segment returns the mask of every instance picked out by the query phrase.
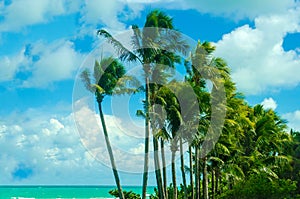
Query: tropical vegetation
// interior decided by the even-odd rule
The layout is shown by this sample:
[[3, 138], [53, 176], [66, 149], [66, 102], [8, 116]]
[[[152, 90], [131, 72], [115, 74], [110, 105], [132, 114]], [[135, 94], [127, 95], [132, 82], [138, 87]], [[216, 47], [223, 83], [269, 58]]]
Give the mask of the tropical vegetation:
[[[175, 28], [171, 17], [159, 10], [154, 10], [148, 14], [143, 28], [132, 25], [132, 51], [105, 30], [101, 29], [97, 32], [114, 46], [119, 54], [118, 60], [111, 58], [105, 58], [95, 63], [94, 72], [95, 84], [91, 83], [90, 71], [83, 71], [82, 76], [87, 88], [95, 94], [99, 107], [100, 116], [116, 183], [118, 189], [111, 192], [115, 196], [122, 198], [146, 198], [149, 163], [149, 150], [150, 138], [153, 142], [155, 172], [157, 188], [151, 198], [189, 199], [228, 198], [300, 198], [300, 132], [288, 129], [286, 121], [272, 109], [267, 109], [260, 105], [251, 106], [246, 102], [242, 93], [238, 92], [235, 83], [231, 80], [230, 69], [225, 60], [214, 56], [215, 47], [209, 42], [198, 42], [196, 46], [189, 46]], [[137, 110], [137, 114], [145, 119], [145, 148], [143, 182], [143, 189], [141, 196], [130, 192], [123, 193], [109, 140], [101, 105], [105, 96], [112, 94], [118, 80], [125, 75], [125, 67], [120, 64], [127, 62], [139, 63], [143, 66], [144, 76], [143, 88], [135, 90], [145, 92], [144, 110]], [[222, 114], [222, 110], [226, 110], [220, 136], [216, 138], [210, 134], [214, 110]], [[183, 82], [176, 81], [171, 71], [180, 66], [185, 72], [185, 78]], [[166, 157], [165, 150], [171, 150], [171, 174], [167, 173]], [[188, 153], [184, 152], [183, 147], [186, 143], [188, 147]], [[207, 151], [207, 142], [212, 146], [211, 150]], [[189, 95], [188, 89], [192, 89], [194, 96]], [[178, 184], [177, 172], [182, 175]], [[123, 85], [119, 90], [129, 91]], [[180, 163], [176, 163], [176, 157], [180, 157]], [[224, 100], [220, 100], [222, 91]]]

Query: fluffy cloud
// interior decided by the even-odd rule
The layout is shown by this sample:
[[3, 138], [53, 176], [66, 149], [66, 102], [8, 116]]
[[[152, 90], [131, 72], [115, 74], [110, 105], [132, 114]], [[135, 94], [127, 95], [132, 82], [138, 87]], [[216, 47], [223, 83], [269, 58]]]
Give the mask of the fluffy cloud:
[[23, 87], [42, 87], [46, 86], [50, 83], [57, 81], [68, 79], [72, 77], [74, 72], [78, 69], [83, 60], [84, 57], [85, 56], [75, 51], [73, 43], [69, 41], [61, 40], [60, 41], [56, 41], [50, 44], [51, 45], [39, 42], [33, 45], [32, 50], [30, 57], [38, 56], [38, 60], [33, 62], [31, 67], [32, 75], [29, 79], [24, 82]]
[[24, 56], [25, 48], [23, 48], [20, 52], [14, 55], [10, 56], [6, 56], [0, 57], [0, 82], [5, 81], [10, 81], [14, 79], [15, 74], [18, 70], [21, 65], [24, 64], [28, 63], [28, 59]]
[[289, 113], [284, 114], [282, 117], [285, 119], [287, 119], [288, 123], [288, 126], [294, 130], [300, 131], [300, 110], [296, 110], [296, 111]]
[[[75, 71], [78, 69], [84, 58], [84, 55], [79, 53], [74, 49], [74, 45], [71, 41], [65, 40], [59, 40], [53, 42], [49, 44], [42, 42], [37, 42], [22, 48], [20, 52], [15, 55], [7, 56], [0, 57], [1, 62], [0, 65], [0, 81], [9, 81], [14, 80], [18, 82], [19, 86], [24, 87], [39, 87], [37, 88], [45, 87], [54, 82], [69, 79], [73, 76]], [[16, 78], [17, 73], [22, 74], [20, 79]]]
[[[132, 173], [143, 173], [143, 165], [144, 155], [142, 147], [144, 142], [144, 137], [136, 137], [129, 132], [128, 133], [128, 129], [132, 130], [136, 128], [140, 129], [140, 126], [136, 127], [132, 124], [126, 122], [125, 118], [120, 118], [110, 115], [105, 115], [105, 121], [109, 135], [109, 137], [114, 152], [115, 160], [119, 170], [122, 171]], [[86, 106], [87, 102], [86, 99], [84, 99], [75, 102], [74, 109], [74, 116], [78, 131], [80, 135], [83, 144], [93, 157], [105, 165], [110, 167], [110, 161], [106, 147], [105, 139], [103, 133], [102, 126], [100, 121], [99, 116], [96, 111]], [[150, 146], [150, 158], [154, 158], [152, 152], [153, 150]], [[153, 165], [150, 165], [150, 171], [153, 171]], [[128, 128], [129, 124], [132, 127]]]
[[104, 1], [100, 0], [84, 0], [80, 1], [64, 0], [45, 0], [36, 2], [32, 0], [15, 0], [7, 4], [0, 2], [0, 11], [2, 14], [3, 20], [0, 21], [0, 32], [14, 32], [18, 31], [22, 28], [38, 24], [47, 23], [56, 17], [70, 14], [75, 12], [80, 13], [82, 26], [79, 32], [86, 32], [91, 30], [91, 28], [95, 29], [100, 24], [112, 30], [125, 30], [125, 24], [121, 22], [136, 17], [144, 7], [140, 2], [136, 2], [117, 0]]
[[[6, 115], [5, 119], [0, 121], [0, 146], [4, 149], [0, 155], [0, 184], [104, 184], [110, 184], [114, 183], [100, 121], [98, 115], [91, 110], [87, 108], [80, 109], [79, 112], [70, 114], [62, 113], [54, 108], [50, 111], [43, 108], [37, 109], [29, 109], [24, 112], [14, 112]], [[128, 184], [138, 184], [140, 176], [136, 174], [142, 174], [143, 168], [143, 145], [144, 139], [136, 139], [123, 132], [124, 130], [121, 118], [117, 118], [110, 115], [105, 115], [106, 123], [118, 168], [121, 172], [121, 176], [128, 176], [122, 181]], [[150, 171], [153, 171], [152, 158], [150, 161]], [[150, 152], [150, 159], [154, 155]]]
[[[53, 131], [53, 125], [49, 121], [45, 120], [39, 120], [26, 118], [28, 114], [36, 114], [36, 111], [29, 110], [26, 114], [21, 114], [15, 121], [15, 123], [21, 124], [22, 128], [12, 123], [13, 120], [9, 120], [4, 122], [4, 124], [1, 125], [6, 127], [2, 130], [1, 135], [0, 143], [1, 147], [6, 149], [1, 153], [0, 162], [5, 162], [8, 164], [1, 164], [1, 176], [5, 176], [1, 180], [1, 184], [6, 183], [14, 183], [20, 181], [23, 177], [16, 174], [20, 164], [33, 169], [33, 177], [41, 172], [45, 172], [48, 170], [52, 170], [55, 168], [52, 166], [59, 164], [61, 160], [58, 160], [54, 154], [51, 161], [47, 160], [47, 156], [49, 156], [49, 151], [50, 151], [56, 148], [52, 146], [54, 135], [59, 131]], [[50, 134], [43, 134], [37, 131], [41, 131], [46, 129]], [[45, 119], [47, 119], [42, 115], [38, 115]], [[8, 118], [14, 117], [13, 114]]]
[[275, 110], [277, 108], [277, 104], [275, 100], [272, 98], [265, 98], [261, 104], [266, 109], [271, 109]]
[[[173, 1], [169, 1], [166, 5], [167, 8], [184, 9], [193, 9], [197, 10], [202, 13], [208, 13], [221, 16], [226, 16], [232, 19], [237, 20], [245, 18], [255, 19], [254, 18], [260, 15], [276, 13], [281, 13], [294, 6], [295, 3], [294, 0], [288, 0], [284, 1], [278, 0], [267, 0], [263, 1], [257, 0], [250, 1], [246, 0], [241, 0], [237, 1], [233, 0], [226, 1], [220, 0], [213, 0], [209, 1], [203, 0], [177, 0]], [[160, 2], [163, 4], [165, 2]]]
[[224, 35], [222, 39], [216, 43], [217, 48], [216, 55], [225, 58], [232, 70], [232, 76], [234, 81], [237, 82], [237, 87], [243, 92], [247, 94], [258, 94], [267, 91], [271, 91], [279, 87], [296, 86], [300, 80], [298, 73], [300, 72], [300, 56], [296, 50], [284, 51], [282, 46], [284, 37], [287, 33], [299, 32], [300, 28], [299, 24], [300, 20], [300, 8], [293, 9], [283, 14], [261, 16], [255, 19], [255, 27], [252, 28], [247, 25], [245, 25], [236, 29], [230, 33]]
[[128, 28], [124, 22], [127, 20], [132, 19], [140, 15], [140, 12], [144, 9], [144, 5], [137, 2], [130, 2], [119, 0], [101, 1], [103, 0], [85, 0], [83, 7], [80, 12], [81, 16], [81, 20], [82, 26], [80, 32], [82, 34], [90, 34], [96, 30], [100, 25], [105, 28], [111, 32], [116, 32], [124, 30]]
[[108, 1], [94, 0], [86, 0], [85, 3], [84, 10], [83, 8], [82, 15], [83, 15], [82, 20], [87, 24], [96, 24], [101, 23], [107, 26], [118, 29], [125, 29], [124, 24], [120, 23], [118, 19], [117, 13], [121, 12], [123, 9], [123, 4], [115, 0]]
[[48, 22], [50, 20], [55, 16], [66, 14], [78, 9], [79, 5], [78, 3], [68, 0], [45, 0], [41, 1], [23, 0], [13, 0], [10, 4], [6, 5], [2, 4], [0, 7], [1, 14], [3, 17], [3, 19], [0, 23], [0, 31], [17, 31], [21, 28], [31, 25]]
[[[103, 183], [101, 184], [113, 183], [113, 179], [109, 169], [100, 165], [99, 162], [95, 161], [81, 144], [79, 135], [76, 130], [72, 115], [60, 115], [49, 113], [45, 110], [33, 109], [29, 109], [24, 112], [12, 113], [6, 116], [6, 119], [1, 121], [0, 126], [0, 145], [3, 150], [0, 155], [0, 176], [1, 174], [0, 184], [87, 184], [89, 183], [94, 184]], [[28, 176], [23, 175], [26, 170]], [[103, 179], [102, 183], [99, 179]]]

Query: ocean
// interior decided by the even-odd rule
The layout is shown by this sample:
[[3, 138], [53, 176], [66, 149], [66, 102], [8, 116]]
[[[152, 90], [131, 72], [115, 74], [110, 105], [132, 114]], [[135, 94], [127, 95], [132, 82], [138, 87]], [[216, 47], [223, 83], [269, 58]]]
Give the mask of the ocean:
[[[0, 186], [0, 199], [94, 199], [115, 198], [107, 192], [117, 187], [111, 186]], [[130, 186], [122, 186], [123, 190], [130, 191], [141, 194], [142, 187]], [[147, 194], [152, 194], [154, 191], [154, 187], [147, 187]]]

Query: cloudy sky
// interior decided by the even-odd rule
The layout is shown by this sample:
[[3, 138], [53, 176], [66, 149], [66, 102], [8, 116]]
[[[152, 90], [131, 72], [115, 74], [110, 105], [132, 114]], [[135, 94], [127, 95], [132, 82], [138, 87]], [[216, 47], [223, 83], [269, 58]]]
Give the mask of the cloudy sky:
[[[300, 1], [296, 0], [242, 0], [238, 1], [230, 0], [163, 0], [80, 0], [76, 1], [68, 0], [0, 0], [0, 7], [0, 155], [0, 185], [9, 184], [113, 184], [113, 178], [106, 159], [104, 143], [98, 146], [98, 141], [102, 140], [99, 122], [91, 96], [73, 102], [74, 86], [77, 72], [100, 41], [95, 32], [100, 28], [104, 28], [115, 34], [129, 30], [132, 24], [143, 25], [145, 17], [149, 11], [158, 7], [173, 17], [176, 28], [196, 41], [212, 41], [217, 47], [215, 55], [224, 58], [230, 66], [233, 78], [239, 90], [246, 95], [246, 100], [252, 105], [260, 103], [267, 108], [272, 108], [289, 121], [289, 127], [300, 130], [300, 85]], [[124, 121], [111, 110], [112, 104], [105, 102], [104, 106], [108, 128], [114, 132], [111, 139], [115, 146], [124, 143], [116, 157], [122, 171], [121, 176], [124, 184], [141, 184], [141, 174], [142, 162], [140, 156], [143, 149], [141, 130], [141, 120], [133, 118]], [[117, 107], [119, 98], [115, 100], [115, 107]], [[127, 125], [129, 120], [133, 125]], [[84, 100], [90, 100], [86, 104]], [[151, 179], [150, 184], [155, 182]]]

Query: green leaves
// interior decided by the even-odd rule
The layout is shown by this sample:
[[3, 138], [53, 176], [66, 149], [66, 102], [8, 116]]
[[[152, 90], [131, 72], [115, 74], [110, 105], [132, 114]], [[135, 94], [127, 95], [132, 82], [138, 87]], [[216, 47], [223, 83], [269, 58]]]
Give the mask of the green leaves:
[[125, 47], [124, 48], [123, 44], [116, 39], [109, 33], [106, 30], [102, 29], [97, 31], [97, 34], [106, 38], [108, 42], [112, 44], [113, 46], [117, 51], [117, 52], [120, 56], [120, 60], [125, 61], [142, 61], [136, 55]]
[[105, 95], [122, 94], [136, 92], [137, 88], [135, 86], [139, 84], [135, 78], [127, 76], [125, 76], [125, 69], [123, 65], [115, 59], [111, 57], [107, 57], [99, 61], [95, 61], [93, 73], [93, 79], [91, 79], [91, 73], [87, 68], [82, 72], [80, 76], [84, 84], [87, 89], [95, 94], [97, 101], [101, 103]]

